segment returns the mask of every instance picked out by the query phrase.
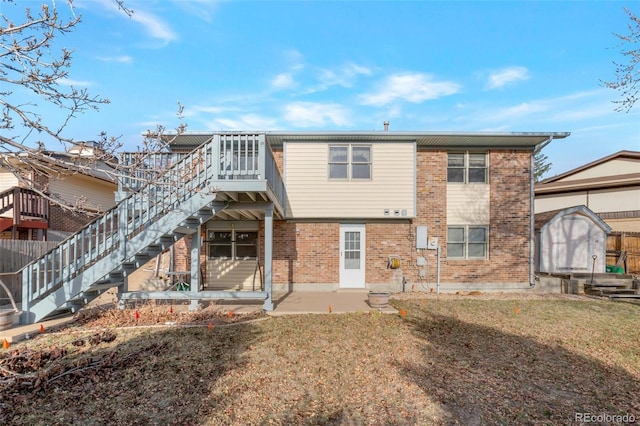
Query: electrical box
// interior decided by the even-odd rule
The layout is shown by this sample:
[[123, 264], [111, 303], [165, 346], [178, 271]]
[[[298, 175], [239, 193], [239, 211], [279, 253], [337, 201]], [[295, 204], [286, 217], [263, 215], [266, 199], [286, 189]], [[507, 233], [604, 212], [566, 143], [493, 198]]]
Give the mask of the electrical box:
[[428, 240], [427, 249], [432, 250], [437, 249], [438, 245], [438, 237], [429, 237]]
[[427, 234], [427, 226], [417, 226], [416, 229], [416, 249], [426, 249], [428, 245]]
[[426, 261], [425, 257], [419, 256], [416, 260], [416, 265], [418, 266], [422, 266], [426, 265]]

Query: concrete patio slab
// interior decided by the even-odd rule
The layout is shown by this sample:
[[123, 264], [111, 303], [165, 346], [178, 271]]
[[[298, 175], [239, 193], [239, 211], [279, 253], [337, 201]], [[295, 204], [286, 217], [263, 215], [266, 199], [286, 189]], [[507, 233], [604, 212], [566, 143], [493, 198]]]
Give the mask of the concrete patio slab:
[[310, 292], [304, 291], [288, 293], [274, 296], [275, 310], [266, 314], [273, 315], [302, 314], [311, 313], [315, 314], [365, 312], [399, 313], [390, 305], [385, 309], [373, 308], [368, 304], [368, 291], [364, 290], [358, 291], [353, 291], [321, 292]]
[[[332, 292], [318, 292], [304, 291], [279, 294], [274, 294], [274, 300], [275, 310], [266, 313], [273, 316], [297, 314], [335, 314], [361, 312], [380, 312], [390, 314], [398, 314], [397, 310], [390, 306], [384, 309], [372, 308], [368, 303], [368, 290], [341, 290]], [[51, 328], [73, 322], [75, 316], [70, 315], [29, 325], [18, 325], [6, 330], [0, 330], [0, 344], [6, 339], [9, 344], [17, 342], [26, 338], [39, 334], [41, 324], [47, 330]], [[225, 311], [230, 310], [235, 314], [256, 312], [262, 310], [262, 301], [257, 301], [240, 304], [236, 301], [218, 301], [212, 303], [213, 307]], [[174, 307], [178, 309], [188, 309], [186, 305]]]

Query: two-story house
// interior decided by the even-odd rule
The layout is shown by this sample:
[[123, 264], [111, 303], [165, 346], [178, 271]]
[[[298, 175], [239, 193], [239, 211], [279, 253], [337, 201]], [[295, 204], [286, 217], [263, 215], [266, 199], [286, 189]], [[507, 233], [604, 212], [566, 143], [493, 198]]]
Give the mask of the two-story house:
[[65, 152], [37, 152], [9, 153], [0, 155], [0, 239], [44, 240], [61, 241], [84, 226], [100, 214], [112, 207], [115, 203], [114, 193], [117, 189], [115, 171], [104, 163], [94, 159], [92, 144], [86, 143]]
[[[23, 286], [23, 322], [31, 322], [109, 286], [119, 285], [121, 300], [167, 298], [193, 301], [220, 298], [263, 298], [265, 310], [273, 309], [273, 294], [285, 291], [356, 289], [423, 290], [477, 289], [486, 291], [528, 289], [533, 285], [533, 151], [538, 145], [569, 136], [568, 132], [535, 133], [373, 132], [308, 132], [186, 133], [172, 138], [171, 152], [153, 154], [140, 162], [140, 154], [123, 154], [121, 166], [134, 165], [131, 179], [121, 179], [116, 206], [45, 259], [24, 271]], [[127, 292], [126, 275], [172, 245], [175, 249], [175, 268], [189, 275], [190, 288], [151, 292]], [[60, 273], [42, 280], [36, 271], [54, 266]]]

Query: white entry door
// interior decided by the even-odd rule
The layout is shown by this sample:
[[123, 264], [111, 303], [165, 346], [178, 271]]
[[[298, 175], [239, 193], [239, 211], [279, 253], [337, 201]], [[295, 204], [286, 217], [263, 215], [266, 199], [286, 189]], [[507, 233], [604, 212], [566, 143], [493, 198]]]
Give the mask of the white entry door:
[[365, 225], [357, 224], [342, 224], [340, 227], [340, 288], [365, 288]]

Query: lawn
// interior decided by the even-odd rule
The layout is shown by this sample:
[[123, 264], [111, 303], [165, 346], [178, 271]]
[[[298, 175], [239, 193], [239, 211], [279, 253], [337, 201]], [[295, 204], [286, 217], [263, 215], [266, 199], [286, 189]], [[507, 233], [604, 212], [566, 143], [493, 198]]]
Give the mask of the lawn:
[[575, 424], [576, 414], [585, 413], [603, 420], [640, 419], [640, 306], [571, 296], [404, 295], [392, 302], [401, 315], [369, 313], [280, 316], [255, 315], [230, 317], [208, 308], [196, 314], [170, 313], [166, 306], [139, 307], [140, 318], [136, 319], [133, 311], [110, 311], [85, 319], [67, 329], [47, 332], [0, 352], [0, 424], [54, 425], [83, 424], [285, 425], [296, 424], [370, 425], [441, 424]]

